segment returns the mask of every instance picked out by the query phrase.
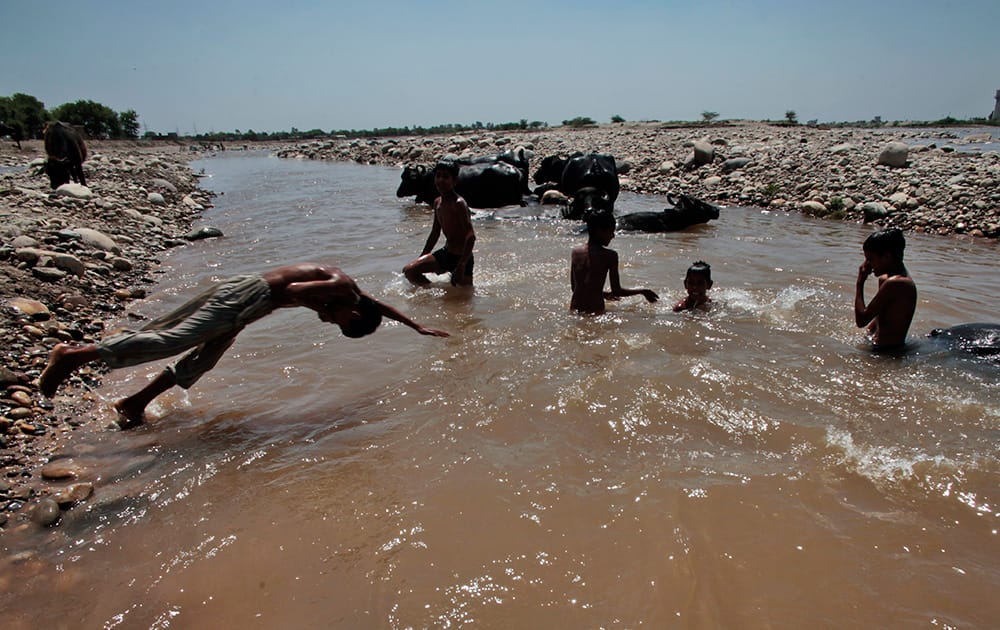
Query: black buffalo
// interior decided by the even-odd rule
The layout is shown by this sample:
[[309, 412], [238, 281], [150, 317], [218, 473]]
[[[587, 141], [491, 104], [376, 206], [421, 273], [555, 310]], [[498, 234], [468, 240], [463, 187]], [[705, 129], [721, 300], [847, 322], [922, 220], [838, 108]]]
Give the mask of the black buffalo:
[[612, 206], [619, 195], [620, 187], [615, 159], [612, 155], [594, 153], [588, 154], [576, 153], [568, 157], [552, 156], [544, 158], [533, 176], [535, 183], [541, 185], [554, 182], [560, 192], [572, 197], [582, 188], [595, 188], [605, 192]]
[[988, 357], [994, 360], [1000, 359], [1000, 324], [990, 323], [969, 323], [942, 329], [934, 329], [928, 336], [946, 344], [954, 350], [959, 350], [983, 357]]
[[618, 227], [623, 230], [650, 232], [665, 232], [682, 230], [692, 225], [703, 223], [719, 218], [720, 214], [718, 207], [688, 195], [679, 194], [675, 196], [670, 195], [666, 197], [673, 206], [658, 212], [639, 212], [627, 214], [618, 217]]
[[[471, 208], [496, 208], [505, 206], [522, 204], [522, 195], [521, 172], [511, 164], [505, 162], [461, 164], [456, 190]], [[418, 203], [432, 203], [439, 195], [435, 186], [433, 170], [422, 165], [405, 167], [401, 175], [401, 182], [396, 193], [397, 197], [415, 196]]]
[[81, 133], [71, 125], [61, 122], [52, 122], [47, 125], [44, 132], [44, 145], [47, 157], [43, 170], [48, 174], [53, 190], [61, 185], [69, 182], [71, 177], [82, 185], [86, 185], [82, 164], [87, 156], [87, 150]]
[[578, 190], [571, 202], [561, 208], [561, 214], [564, 219], [575, 220], [586, 220], [588, 216], [603, 212], [613, 212], [613, 207], [608, 195], [605, 191], [592, 187], [585, 187]]
[[485, 163], [489, 164], [503, 162], [511, 165], [518, 169], [521, 175], [522, 190], [523, 194], [530, 194], [531, 191], [528, 186], [529, 172], [529, 161], [525, 153], [525, 149], [522, 148], [517, 150], [509, 149], [503, 152], [488, 156], [468, 157], [462, 157], [455, 160], [460, 166], [464, 165], [481, 164]]

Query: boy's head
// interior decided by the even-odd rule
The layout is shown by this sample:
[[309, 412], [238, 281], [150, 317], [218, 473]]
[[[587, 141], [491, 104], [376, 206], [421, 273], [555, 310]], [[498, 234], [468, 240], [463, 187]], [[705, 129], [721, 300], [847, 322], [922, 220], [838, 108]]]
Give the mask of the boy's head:
[[707, 262], [701, 261], [697, 261], [688, 268], [684, 282], [685, 289], [692, 295], [703, 295], [712, 287], [713, 283], [711, 276], [711, 267]]
[[612, 212], [602, 211], [591, 213], [585, 216], [584, 220], [587, 226], [590, 241], [599, 240], [605, 245], [610, 242], [614, 235], [616, 225], [616, 221]]
[[448, 190], [453, 189], [458, 179], [460, 166], [455, 161], [448, 159], [443, 159], [436, 163], [433, 171], [435, 184], [439, 189], [443, 182]]
[[343, 334], [350, 338], [360, 338], [372, 333], [379, 327], [382, 317], [380, 310], [373, 300], [365, 295], [361, 295], [354, 307], [347, 307], [340, 305], [331, 307], [331, 310], [344, 309], [349, 309], [349, 314], [342, 318], [337, 320]]
[[892, 254], [896, 259], [902, 262], [905, 248], [905, 239], [902, 231], [898, 228], [891, 228], [871, 233], [863, 243], [863, 251], [867, 253], [885, 254], [886, 253]]
[[863, 250], [866, 261], [872, 272], [879, 276], [897, 272], [903, 263], [903, 256], [905, 245], [905, 241], [902, 231], [898, 228], [892, 228], [872, 233], [863, 243]]

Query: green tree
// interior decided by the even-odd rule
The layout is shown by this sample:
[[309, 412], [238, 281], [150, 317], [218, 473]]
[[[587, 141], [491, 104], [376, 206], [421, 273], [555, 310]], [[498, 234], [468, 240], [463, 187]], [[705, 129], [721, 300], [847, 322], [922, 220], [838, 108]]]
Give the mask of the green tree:
[[121, 131], [121, 137], [125, 139], [135, 139], [139, 137], [139, 132], [140, 126], [138, 120], [138, 116], [135, 110], [130, 109], [119, 113], [118, 117]]
[[575, 117], [575, 118], [561, 121], [564, 126], [575, 127], [582, 127], [590, 125], [595, 125], [596, 123], [592, 118], [588, 117]]
[[792, 110], [787, 110], [785, 113], [785, 118], [789, 124], [798, 124], [796, 111]]
[[719, 112], [707, 111], [707, 110], [700, 113], [704, 121], [709, 123], [719, 116]]
[[106, 106], [90, 100], [81, 100], [61, 105], [52, 110], [51, 114], [54, 119], [76, 125], [82, 126], [89, 137], [98, 139], [121, 138], [122, 134], [121, 122], [118, 115], [113, 110]]
[[619, 115], [615, 115], [610, 118], [612, 123], [623, 123], [625, 122], [625, 118]]
[[3, 127], [3, 133], [8, 135], [20, 145], [21, 140], [41, 137], [47, 116], [43, 103], [34, 97], [23, 93], [16, 93], [9, 97], [0, 97], [0, 127]]

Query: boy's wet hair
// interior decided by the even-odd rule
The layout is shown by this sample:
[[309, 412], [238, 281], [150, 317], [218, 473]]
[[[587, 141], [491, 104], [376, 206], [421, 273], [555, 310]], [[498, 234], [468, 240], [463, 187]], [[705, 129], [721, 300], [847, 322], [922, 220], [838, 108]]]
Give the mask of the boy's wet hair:
[[873, 233], [867, 237], [863, 244], [863, 251], [878, 253], [889, 253], [893, 255], [900, 261], [902, 261], [905, 247], [905, 239], [902, 230], [898, 228], [891, 228], [879, 231]]
[[613, 213], [605, 210], [591, 212], [586, 214], [583, 219], [589, 230], [602, 229], [609, 228], [614, 229], [616, 223], [615, 218]]
[[449, 159], [442, 159], [435, 164], [434, 171], [435, 175], [439, 170], [443, 170], [456, 179], [459, 175], [460, 166], [453, 160]]
[[699, 260], [692, 264], [687, 270], [686, 277], [691, 275], [693, 273], [702, 275], [706, 281], [710, 282], [712, 281], [711, 274], [711, 267], [707, 262]]
[[342, 332], [346, 337], [353, 338], [360, 338], [372, 333], [379, 327], [382, 319], [382, 315], [378, 307], [372, 299], [364, 295], [360, 297], [356, 307], [360, 314], [360, 318], [354, 319], [346, 326], [342, 327]]

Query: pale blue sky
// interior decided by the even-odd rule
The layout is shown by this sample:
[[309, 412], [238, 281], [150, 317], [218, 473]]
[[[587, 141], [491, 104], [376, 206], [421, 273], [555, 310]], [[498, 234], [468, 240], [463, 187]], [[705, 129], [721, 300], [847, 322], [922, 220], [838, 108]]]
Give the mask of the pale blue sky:
[[722, 0], [489, 0], [373, 0], [356, 2], [135, 0], [67, 1], [0, 0], [0, 94], [30, 93], [50, 108], [79, 99], [95, 100], [117, 111], [136, 109], [144, 129], [161, 132], [337, 129], [534, 120], [556, 124], [569, 117], [588, 116], [605, 123], [616, 113], [630, 120], [696, 120], [704, 110], [717, 111], [722, 118], [779, 119], [791, 108], [802, 121], [937, 119], [988, 115], [1000, 84], [1000, 0], [794, 2], [787, 0], [741, 2]]

